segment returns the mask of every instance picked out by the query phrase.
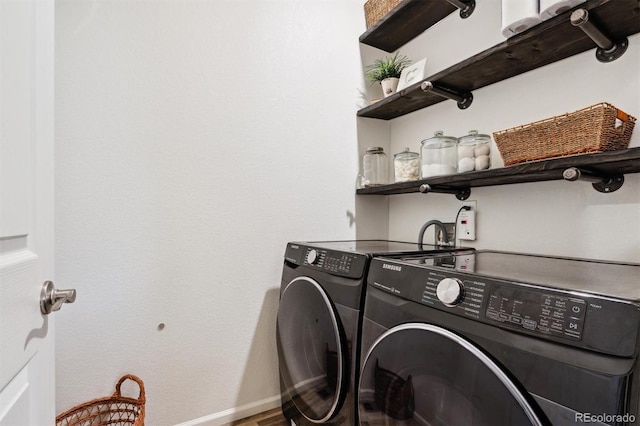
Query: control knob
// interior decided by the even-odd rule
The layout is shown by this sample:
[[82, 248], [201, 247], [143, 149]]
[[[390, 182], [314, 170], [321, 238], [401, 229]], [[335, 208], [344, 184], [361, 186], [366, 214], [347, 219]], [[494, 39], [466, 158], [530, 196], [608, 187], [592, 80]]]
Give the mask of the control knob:
[[308, 252], [307, 256], [307, 260], [308, 264], [316, 265], [319, 261], [319, 256], [317, 250], [313, 249], [312, 249]]
[[464, 289], [463, 284], [460, 280], [453, 278], [445, 278], [438, 283], [436, 290], [436, 294], [438, 298], [443, 304], [447, 306], [452, 307], [456, 305], [461, 302], [464, 296]]

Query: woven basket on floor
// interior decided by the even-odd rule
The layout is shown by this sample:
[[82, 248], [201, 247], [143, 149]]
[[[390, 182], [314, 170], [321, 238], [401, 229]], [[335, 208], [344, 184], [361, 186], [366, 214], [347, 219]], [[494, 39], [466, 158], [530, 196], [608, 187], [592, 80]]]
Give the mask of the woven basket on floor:
[[[144, 385], [143, 381], [135, 375], [128, 374], [121, 377], [117, 383], [115, 392], [109, 397], [100, 398], [80, 404], [60, 414], [56, 418], [56, 426], [97, 426], [108, 425], [131, 426], [144, 426], [145, 406], [146, 399]], [[139, 387], [139, 395], [137, 399], [122, 396], [120, 388], [123, 382], [128, 379], [135, 381]]]
[[399, 3], [403, 0], [368, 0], [364, 5], [366, 24], [367, 29], [373, 25], [383, 17], [390, 11]]
[[506, 166], [525, 162], [579, 154], [627, 149], [636, 119], [608, 103], [600, 103], [577, 111], [493, 133], [494, 139]]

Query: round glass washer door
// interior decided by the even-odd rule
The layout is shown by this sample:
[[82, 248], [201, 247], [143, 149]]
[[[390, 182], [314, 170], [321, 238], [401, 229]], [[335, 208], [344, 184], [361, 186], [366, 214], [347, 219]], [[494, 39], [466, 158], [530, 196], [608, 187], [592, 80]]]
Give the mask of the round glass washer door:
[[437, 326], [420, 323], [407, 323], [389, 329], [374, 342], [365, 357], [358, 390], [358, 407], [360, 422], [364, 425], [473, 425], [477, 426], [514, 425], [543, 425], [550, 424], [535, 403], [495, 362], [473, 343], [450, 331]]
[[313, 423], [323, 423], [328, 421], [340, 410], [347, 391], [348, 381], [347, 345], [345, 335], [335, 308], [325, 291], [315, 280], [307, 277], [298, 277], [287, 285], [281, 295], [277, 320], [277, 344], [279, 360], [280, 376], [287, 393], [300, 413]]

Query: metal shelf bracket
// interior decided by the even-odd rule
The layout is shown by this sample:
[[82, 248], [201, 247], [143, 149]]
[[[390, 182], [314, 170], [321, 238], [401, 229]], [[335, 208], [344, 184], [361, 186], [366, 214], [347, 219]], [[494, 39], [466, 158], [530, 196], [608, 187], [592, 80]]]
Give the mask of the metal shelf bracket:
[[588, 11], [584, 9], [577, 9], [570, 15], [570, 21], [572, 25], [579, 28], [590, 38], [591, 38], [598, 47], [596, 50], [596, 57], [598, 61], [606, 63], [614, 61], [623, 55], [627, 49], [628, 45], [628, 40], [626, 37], [618, 42], [614, 42], [599, 29], [589, 17]]
[[460, 17], [464, 19], [468, 18], [472, 14], [475, 9], [476, 3], [475, 5], [475, 0], [464, 0], [466, 1], [458, 0], [446, 0], [446, 1], [460, 10]]
[[614, 192], [620, 188], [621, 188], [624, 182], [624, 175], [607, 176], [603, 176], [586, 169], [583, 169], [575, 167], [571, 167], [564, 170], [563, 175], [563, 179], [570, 181], [578, 181], [578, 180], [590, 182], [595, 190], [602, 193], [609, 193]]
[[438, 85], [438, 86], [429, 81], [426, 81], [421, 84], [421, 89], [425, 92], [431, 92], [439, 96], [456, 101], [459, 109], [467, 109], [471, 104], [473, 100], [473, 96], [471, 92], [462, 93], [454, 90], [443, 87]]
[[421, 193], [439, 193], [454, 194], [458, 200], [462, 201], [467, 200], [470, 196], [471, 192], [470, 188], [455, 188], [436, 186], [435, 187], [426, 183], [421, 185], [419, 189]]

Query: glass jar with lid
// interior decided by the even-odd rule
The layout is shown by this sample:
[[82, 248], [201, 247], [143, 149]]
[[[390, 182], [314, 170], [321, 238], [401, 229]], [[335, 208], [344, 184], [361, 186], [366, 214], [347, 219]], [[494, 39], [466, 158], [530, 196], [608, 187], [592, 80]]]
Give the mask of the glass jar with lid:
[[449, 136], [444, 136], [443, 131], [436, 131], [433, 137], [422, 141], [421, 152], [421, 177], [426, 178], [432, 176], [454, 174], [457, 170], [457, 138]]
[[490, 150], [491, 136], [484, 134], [478, 134], [478, 130], [470, 130], [468, 135], [459, 138], [458, 143], [458, 172], [465, 172], [477, 170], [484, 170], [490, 168]]
[[382, 147], [368, 147], [363, 158], [363, 167], [362, 186], [366, 187], [384, 185], [389, 183], [388, 159]]
[[419, 154], [415, 152], [411, 152], [409, 148], [405, 148], [403, 151], [394, 155], [394, 172], [395, 182], [403, 182], [417, 180], [420, 178], [420, 167]]

